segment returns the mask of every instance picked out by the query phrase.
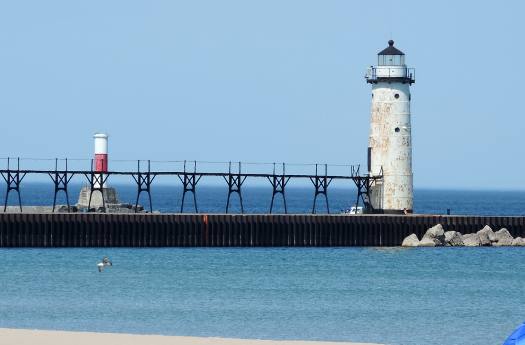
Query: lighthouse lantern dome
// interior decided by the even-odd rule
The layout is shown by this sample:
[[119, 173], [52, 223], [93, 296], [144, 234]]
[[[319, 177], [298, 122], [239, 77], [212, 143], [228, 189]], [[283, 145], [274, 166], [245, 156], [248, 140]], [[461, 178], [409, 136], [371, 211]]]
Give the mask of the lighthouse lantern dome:
[[388, 42], [389, 46], [380, 52], [378, 54], [378, 66], [401, 66], [405, 65], [405, 54], [394, 46], [394, 40], [389, 40]]
[[365, 77], [368, 83], [374, 84], [382, 81], [391, 82], [399, 82], [411, 84], [415, 82], [415, 70], [412, 68], [408, 68], [405, 64], [405, 54], [394, 46], [394, 40], [388, 40], [388, 47], [378, 53], [378, 62], [377, 66], [372, 66], [369, 68]]

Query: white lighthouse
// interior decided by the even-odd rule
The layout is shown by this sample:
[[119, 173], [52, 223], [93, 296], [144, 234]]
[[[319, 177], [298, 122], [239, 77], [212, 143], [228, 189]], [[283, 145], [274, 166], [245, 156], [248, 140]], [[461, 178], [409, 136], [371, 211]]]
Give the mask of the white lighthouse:
[[366, 76], [367, 83], [372, 84], [372, 93], [370, 131], [368, 153], [368, 168], [370, 175], [383, 175], [383, 179], [371, 187], [369, 201], [375, 212], [394, 213], [412, 212], [413, 208], [412, 139], [411, 141], [410, 87], [415, 81], [415, 70], [405, 66], [405, 54], [393, 46], [395, 41], [389, 40], [387, 48], [378, 53], [378, 61], [377, 66], [371, 66], [368, 70]]

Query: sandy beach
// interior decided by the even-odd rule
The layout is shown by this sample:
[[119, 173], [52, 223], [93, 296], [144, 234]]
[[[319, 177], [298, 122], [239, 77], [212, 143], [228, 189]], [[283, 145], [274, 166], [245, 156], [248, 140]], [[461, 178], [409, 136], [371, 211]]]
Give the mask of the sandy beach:
[[369, 343], [337, 342], [309, 341], [290, 341], [238, 339], [203, 337], [172, 336], [152, 335], [139, 335], [129, 334], [107, 333], [77, 332], [58, 331], [15, 329], [0, 329], [0, 343], [3, 345], [68, 345], [72, 344], [79, 345], [173, 345], [224, 345], [228, 344], [237, 345], [344, 345], [380, 345]]

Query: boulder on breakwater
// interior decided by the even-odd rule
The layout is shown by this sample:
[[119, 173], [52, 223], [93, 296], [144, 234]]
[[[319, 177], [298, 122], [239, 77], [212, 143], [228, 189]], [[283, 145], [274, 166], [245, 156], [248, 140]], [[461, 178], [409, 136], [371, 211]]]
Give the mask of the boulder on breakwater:
[[448, 231], [446, 232], [445, 233], [445, 245], [448, 246], [463, 246], [464, 244], [462, 237], [462, 234], [456, 231]]
[[525, 239], [520, 237], [513, 238], [509, 231], [505, 227], [495, 232], [487, 225], [480, 230], [476, 232], [465, 234], [455, 231], [444, 231], [442, 224], [437, 224], [427, 230], [420, 241], [415, 233], [406, 237], [402, 243], [402, 247], [425, 247], [448, 246], [463, 246], [467, 247], [488, 246], [525, 246]]
[[525, 239], [520, 237], [518, 237], [513, 240], [511, 245], [514, 246], [525, 246]]
[[469, 247], [481, 246], [482, 244], [482, 242], [480, 236], [476, 233], [469, 233], [471, 234], [466, 234], [462, 236], [462, 241], [463, 239], [464, 246]]
[[495, 232], [495, 240], [492, 245], [495, 246], [508, 246], [512, 245], [513, 240], [514, 240], [512, 236], [509, 231], [505, 228], [503, 228]]
[[478, 237], [479, 235], [481, 245], [484, 246], [489, 246], [493, 243], [492, 242], [496, 241], [496, 236], [494, 232], [491, 228], [491, 227], [487, 225], [482, 229], [477, 232]]
[[412, 234], [408, 236], [403, 240], [402, 245], [404, 247], [415, 247], [419, 246], [420, 242], [416, 235], [414, 234]]
[[445, 244], [445, 232], [441, 224], [438, 224], [428, 229], [420, 242], [420, 246], [444, 246]]

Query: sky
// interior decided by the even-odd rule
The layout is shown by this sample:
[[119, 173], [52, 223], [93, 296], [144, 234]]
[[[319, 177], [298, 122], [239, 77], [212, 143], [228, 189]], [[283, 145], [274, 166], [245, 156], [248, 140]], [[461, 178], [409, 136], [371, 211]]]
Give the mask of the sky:
[[3, 128], [0, 137], [0, 157], [92, 157], [92, 135], [99, 131], [110, 134], [110, 159], [184, 160], [366, 164], [371, 88], [363, 79], [367, 67], [376, 63], [376, 55], [392, 38], [406, 55], [407, 66], [416, 68], [416, 83], [411, 87], [414, 184], [416, 188], [525, 189], [524, 108], [520, 105], [525, 96], [523, 90], [525, 49], [523, 24], [524, 2], [396, 1], [272, 1], [203, 1], [123, 1], [0, 1], [0, 114]]

